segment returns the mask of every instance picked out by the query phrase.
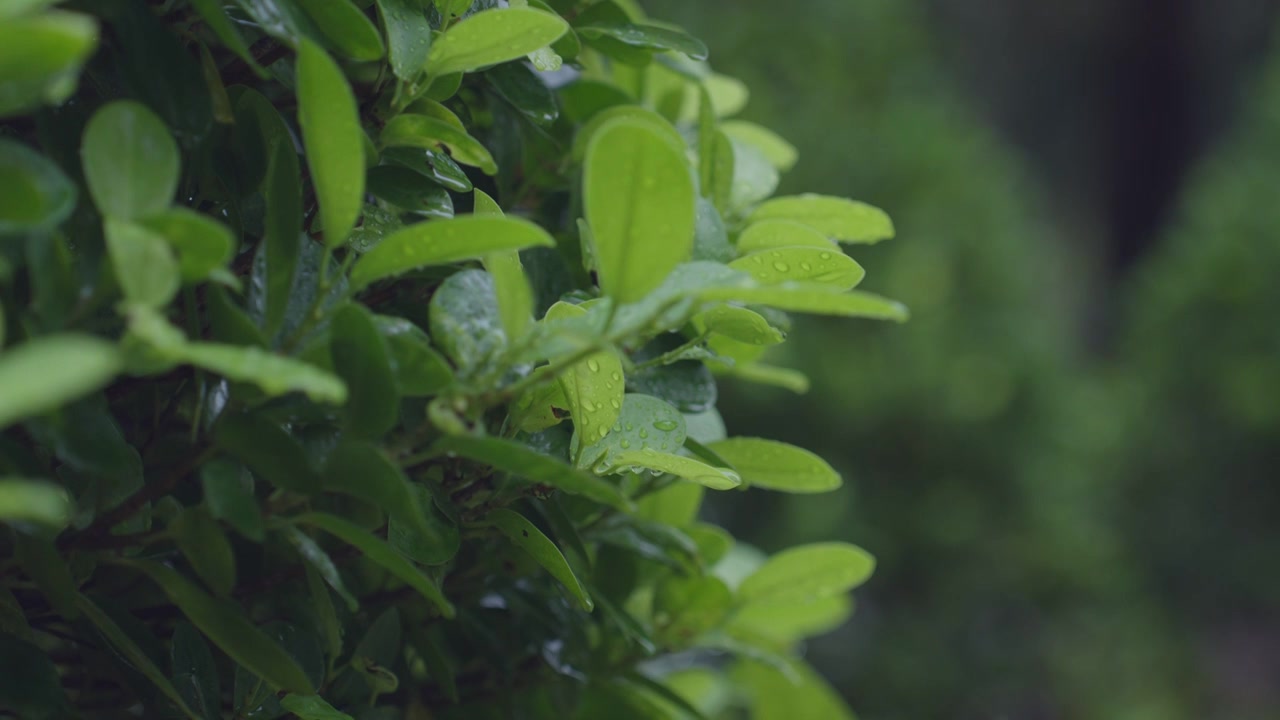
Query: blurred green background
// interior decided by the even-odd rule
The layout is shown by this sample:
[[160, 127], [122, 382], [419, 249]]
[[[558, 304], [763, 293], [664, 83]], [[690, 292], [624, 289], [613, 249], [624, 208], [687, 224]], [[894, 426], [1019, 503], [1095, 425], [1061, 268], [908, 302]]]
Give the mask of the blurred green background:
[[835, 498], [742, 494], [709, 509], [739, 537], [768, 549], [835, 536], [859, 543], [879, 557], [877, 577], [858, 593], [855, 620], [806, 650], [866, 720], [935, 718], [1245, 720], [1280, 717], [1280, 260], [1280, 55], [1267, 57], [1277, 3], [1263, 0], [1092, 0], [1051, 4], [1000, 0], [739, 0], [733, 3], [648, 0], [652, 13], [681, 23], [708, 42], [716, 69], [746, 80], [755, 93], [743, 117], [776, 129], [800, 149], [801, 162], [784, 180], [782, 192], [813, 191], [858, 198], [888, 209], [898, 225], [898, 239], [850, 251], [868, 270], [867, 288], [906, 301], [914, 315], [905, 327], [823, 321], [798, 324], [778, 362], [808, 372], [816, 390], [805, 397], [731, 384], [721, 405], [734, 434], [774, 436], [818, 451], [841, 470], [847, 485]]

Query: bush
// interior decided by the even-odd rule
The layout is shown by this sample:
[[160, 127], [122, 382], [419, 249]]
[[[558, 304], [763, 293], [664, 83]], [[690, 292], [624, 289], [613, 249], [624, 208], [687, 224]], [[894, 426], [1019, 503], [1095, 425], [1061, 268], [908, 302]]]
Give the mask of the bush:
[[793, 154], [766, 128], [725, 118], [741, 108], [745, 88], [708, 68], [704, 44], [671, 25], [647, 21], [630, 3], [369, 0], [105, 1], [56, 10], [45, 0], [0, 5], [0, 329], [0, 519], [4, 519], [0, 707], [25, 718], [102, 717], [273, 718], [718, 717], [747, 708], [753, 718], [848, 718], [841, 701], [794, 653], [800, 638], [837, 626], [852, 611], [848, 591], [870, 575], [874, 560], [852, 544], [820, 542], [765, 556], [696, 517], [705, 488], [814, 493], [838, 488], [840, 476], [817, 456], [782, 442], [727, 436], [715, 405], [718, 376], [788, 384], [794, 377], [757, 359], [786, 334], [788, 312], [904, 320], [901, 305], [854, 289], [864, 272], [836, 243], [872, 243], [893, 234], [888, 217], [869, 205], [814, 194], [769, 199]]

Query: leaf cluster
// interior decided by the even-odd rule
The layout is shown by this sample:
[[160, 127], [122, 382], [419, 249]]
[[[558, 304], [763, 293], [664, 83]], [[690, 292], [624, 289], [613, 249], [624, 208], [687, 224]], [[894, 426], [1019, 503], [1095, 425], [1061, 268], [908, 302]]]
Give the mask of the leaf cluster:
[[849, 716], [847, 708], [797, 656], [798, 642], [840, 624], [853, 609], [847, 592], [870, 576], [875, 561], [851, 544], [818, 542], [766, 556], [697, 517], [706, 489], [819, 493], [840, 487], [840, 476], [817, 455], [777, 441], [729, 436], [715, 407], [718, 377], [794, 386], [802, 379], [759, 358], [789, 332], [788, 313], [905, 320], [901, 304], [854, 289], [865, 273], [841, 246], [879, 242], [894, 233], [887, 215], [870, 205], [816, 194], [771, 198], [795, 151], [766, 128], [730, 119], [746, 102], [746, 87], [711, 70], [703, 43], [626, 2], [361, 0], [115, 0], [75, 3], [0, 1], [0, 378], [0, 578], [1, 708], [25, 717], [345, 718], [604, 717]]

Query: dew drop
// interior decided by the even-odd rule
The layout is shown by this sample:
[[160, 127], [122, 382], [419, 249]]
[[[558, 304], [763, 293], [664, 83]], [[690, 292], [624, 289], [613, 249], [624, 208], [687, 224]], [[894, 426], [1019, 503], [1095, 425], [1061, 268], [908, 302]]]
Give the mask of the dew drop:
[[823, 252], [819, 254], [819, 258], [823, 260], [828, 260], [832, 257], [831, 253], [827, 252]]
[[640, 428], [638, 432], [640, 438], [648, 438], [648, 431], [644, 428]]
[[665, 420], [658, 420], [653, 423], [654, 428], [660, 431], [669, 432], [677, 429], [678, 425], [676, 421], [663, 419]]
[[812, 266], [809, 263], [803, 262], [799, 264], [802, 271], [808, 272], [812, 270]]
[[589, 359], [587, 362], [588, 369], [592, 372], [599, 372], [600, 366], [598, 362], [594, 359]]
[[781, 262], [774, 262], [773, 266], [775, 270], [781, 273], [785, 273], [790, 270], [790, 266], [785, 263]]
[[624, 449], [629, 449], [631, 445], [630, 440], [622, 439], [619, 444]]
[[610, 403], [613, 408], [617, 410], [621, 410], [621, 402], [616, 399], [611, 399]]

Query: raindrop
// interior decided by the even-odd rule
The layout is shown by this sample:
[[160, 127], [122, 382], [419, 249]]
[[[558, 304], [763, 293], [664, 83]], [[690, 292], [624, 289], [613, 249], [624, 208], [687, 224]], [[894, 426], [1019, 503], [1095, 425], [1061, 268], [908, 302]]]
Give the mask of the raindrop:
[[599, 372], [600, 366], [598, 362], [594, 359], [589, 359], [587, 362], [588, 369], [592, 372]]
[[658, 420], [653, 423], [654, 428], [660, 431], [669, 432], [678, 428], [678, 424], [676, 421], [664, 419], [665, 420]]
[[789, 271], [790, 267], [786, 263], [780, 262], [774, 262], [773, 266], [775, 270], [781, 273], [785, 273]]
[[629, 449], [631, 445], [630, 440], [622, 439], [619, 444], [624, 449]]
[[808, 272], [812, 270], [812, 266], [809, 263], [803, 262], [799, 264], [802, 271]]
[[819, 254], [819, 258], [823, 260], [828, 260], [832, 257], [831, 253], [827, 252], [823, 252]]

